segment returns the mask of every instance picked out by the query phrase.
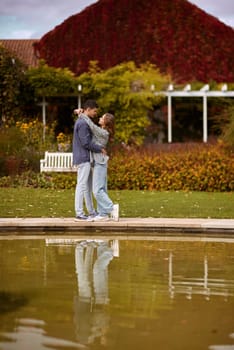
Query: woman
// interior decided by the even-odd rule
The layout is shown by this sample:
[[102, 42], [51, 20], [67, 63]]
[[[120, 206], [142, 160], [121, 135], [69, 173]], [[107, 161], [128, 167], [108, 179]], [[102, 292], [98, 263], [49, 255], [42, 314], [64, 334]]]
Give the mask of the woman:
[[[96, 153], [92, 152], [91, 156], [91, 160], [93, 163], [93, 193], [95, 198], [97, 202], [97, 207], [98, 215], [93, 218], [92, 217], [92, 221], [105, 221], [109, 220], [109, 214], [114, 220], [119, 221], [119, 205], [112, 202], [108, 195], [107, 190], [107, 166], [109, 157], [102, 153]], [[82, 118], [86, 121], [90, 128], [93, 135], [93, 142], [105, 148], [106, 148], [108, 141], [113, 139], [114, 131], [114, 117], [111, 113], [106, 113], [99, 119], [99, 123], [100, 127], [93, 123], [91, 119], [81, 112], [81, 110], [75, 110], [75, 114], [78, 112], [80, 118]]]

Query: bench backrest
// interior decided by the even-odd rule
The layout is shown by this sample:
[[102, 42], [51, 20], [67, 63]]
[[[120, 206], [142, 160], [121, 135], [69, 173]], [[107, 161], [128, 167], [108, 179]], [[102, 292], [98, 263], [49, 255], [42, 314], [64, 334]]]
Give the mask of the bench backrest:
[[40, 170], [41, 172], [46, 171], [60, 172], [69, 171], [75, 171], [78, 169], [77, 168], [73, 166], [73, 153], [71, 152], [45, 152], [45, 158], [40, 161]]

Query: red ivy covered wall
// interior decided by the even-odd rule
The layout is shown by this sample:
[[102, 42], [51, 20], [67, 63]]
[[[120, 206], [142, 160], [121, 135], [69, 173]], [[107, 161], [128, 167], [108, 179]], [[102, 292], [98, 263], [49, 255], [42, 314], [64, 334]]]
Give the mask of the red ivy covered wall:
[[137, 64], [148, 61], [157, 65], [163, 73], [170, 73], [176, 82], [186, 82], [194, 80], [205, 82], [212, 80], [219, 82], [234, 82], [234, 30], [208, 14], [186, 0], [99, 0], [98, 2], [88, 7], [80, 13], [70, 17], [60, 25], [41, 38], [36, 47], [41, 57], [45, 59], [49, 65], [57, 67], [68, 67], [77, 74], [87, 71], [90, 60], [97, 60], [101, 68], [106, 69], [119, 63], [132, 60]]

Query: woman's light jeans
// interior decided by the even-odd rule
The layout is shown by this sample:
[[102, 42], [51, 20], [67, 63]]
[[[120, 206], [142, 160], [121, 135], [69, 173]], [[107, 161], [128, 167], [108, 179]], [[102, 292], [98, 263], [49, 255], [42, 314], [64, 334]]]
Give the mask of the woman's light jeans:
[[97, 202], [97, 210], [99, 215], [104, 216], [108, 215], [112, 210], [113, 208], [113, 203], [109, 197], [107, 193], [107, 163], [103, 164], [100, 164], [95, 162], [94, 166], [93, 175], [93, 193]]
[[77, 176], [77, 182], [75, 194], [75, 208], [76, 216], [79, 216], [84, 215], [84, 211], [83, 206], [85, 200], [85, 202], [86, 208], [90, 216], [91, 215], [95, 213], [95, 212], [93, 204], [92, 195], [92, 171], [90, 162], [86, 162], [78, 165]]

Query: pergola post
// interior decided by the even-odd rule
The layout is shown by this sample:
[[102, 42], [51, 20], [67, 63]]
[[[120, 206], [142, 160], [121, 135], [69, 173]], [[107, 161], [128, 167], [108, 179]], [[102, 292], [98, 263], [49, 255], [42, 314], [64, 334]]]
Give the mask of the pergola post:
[[168, 143], [171, 143], [172, 141], [172, 97], [169, 93], [168, 95]]
[[172, 97], [171, 92], [173, 92], [174, 88], [173, 84], [170, 84], [168, 87], [168, 143], [171, 143], [172, 141]]
[[209, 90], [210, 89], [209, 84], [207, 84], [202, 87], [200, 91], [201, 91], [203, 98], [203, 142], [206, 143], [208, 139], [208, 127], [207, 110], [207, 93]]
[[43, 141], [45, 141], [45, 137], [46, 125], [46, 106], [47, 104], [44, 96], [43, 95], [42, 106], [42, 114], [43, 130]]
[[207, 143], [208, 137], [208, 126], [207, 109], [207, 98], [206, 94], [204, 94], [203, 99], [203, 142], [206, 143]]
[[42, 97], [42, 102], [38, 104], [38, 105], [42, 107], [42, 116], [43, 132], [43, 136], [42, 134], [43, 141], [45, 141], [46, 127], [46, 107], [48, 104], [46, 101], [45, 96]]

